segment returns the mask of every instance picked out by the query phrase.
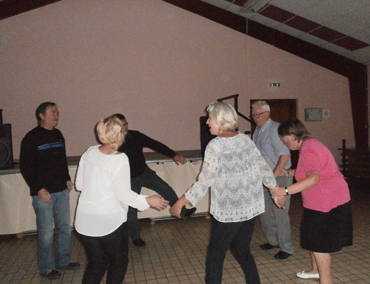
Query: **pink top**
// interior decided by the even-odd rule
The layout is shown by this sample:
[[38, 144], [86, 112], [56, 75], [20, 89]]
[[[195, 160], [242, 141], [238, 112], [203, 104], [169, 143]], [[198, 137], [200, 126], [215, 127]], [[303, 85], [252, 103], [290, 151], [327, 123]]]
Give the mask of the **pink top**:
[[296, 180], [299, 181], [307, 177], [311, 173], [318, 173], [320, 178], [319, 182], [313, 187], [301, 192], [302, 193], [303, 207], [313, 210], [324, 212], [328, 212], [332, 209], [344, 204], [351, 200], [348, 186], [335, 161], [334, 158], [328, 148], [316, 139], [308, 139], [302, 143], [299, 159], [295, 175]]

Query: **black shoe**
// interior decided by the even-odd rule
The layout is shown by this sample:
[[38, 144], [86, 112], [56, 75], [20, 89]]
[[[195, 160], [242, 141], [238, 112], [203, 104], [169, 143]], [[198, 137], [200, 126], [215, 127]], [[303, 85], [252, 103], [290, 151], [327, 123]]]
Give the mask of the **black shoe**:
[[269, 243], [264, 244], [260, 245], [260, 248], [263, 250], [270, 250], [274, 248], [278, 248], [278, 246], [274, 246]]
[[52, 269], [45, 273], [40, 273], [41, 276], [51, 280], [60, 278], [61, 277], [61, 273], [54, 269]]
[[57, 266], [56, 268], [58, 269], [73, 270], [79, 269], [81, 265], [79, 264], [81, 263], [75, 262], [70, 262], [69, 264], [62, 266]]
[[140, 236], [139, 238], [138, 238], [134, 240], [133, 239], [133, 244], [137, 246], [145, 246], [146, 244]]
[[181, 219], [185, 220], [189, 218], [191, 216], [196, 212], [197, 208], [194, 207], [190, 209], [186, 209], [186, 207], [184, 206], [181, 211], [181, 215], [180, 213]]
[[283, 251], [279, 251], [274, 257], [277, 259], [286, 259], [290, 256], [293, 255], [288, 253]]

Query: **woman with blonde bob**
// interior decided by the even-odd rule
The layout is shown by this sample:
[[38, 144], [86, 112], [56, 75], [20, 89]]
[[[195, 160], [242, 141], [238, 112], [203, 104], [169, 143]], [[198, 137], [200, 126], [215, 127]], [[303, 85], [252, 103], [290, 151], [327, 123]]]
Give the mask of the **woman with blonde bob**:
[[178, 218], [182, 207], [189, 203], [194, 205], [204, 197], [209, 187], [211, 187], [211, 205], [210, 212], [213, 216], [212, 230], [206, 258], [206, 270], [205, 283], [218, 284], [222, 282], [222, 275], [223, 265], [227, 250], [230, 249], [241, 266], [245, 275], [246, 283], [253, 284], [260, 283], [259, 274], [252, 254], [250, 250], [250, 244], [257, 215], [264, 212], [264, 201], [263, 184], [269, 188], [276, 188], [276, 182], [272, 172], [253, 142], [247, 135], [237, 132], [238, 122], [237, 113], [231, 105], [221, 102], [212, 102], [207, 109], [209, 116], [207, 123], [210, 128], [210, 133], [217, 136], [206, 147], [203, 166], [198, 180], [171, 208], [171, 213]]
[[96, 129], [97, 136], [102, 144], [90, 147], [81, 157], [76, 178], [76, 187], [81, 193], [76, 212], [75, 228], [79, 234], [87, 255], [88, 263], [81, 283], [99, 284], [107, 270], [107, 283], [114, 284], [123, 282], [128, 263], [128, 236], [126, 223], [128, 207], [131, 206], [140, 210], [145, 210], [151, 207], [162, 210], [168, 206], [168, 202], [157, 195], [149, 197], [137, 194], [131, 190], [130, 181], [130, 170], [127, 155], [116, 151], [124, 141], [124, 134], [122, 122], [113, 115], [98, 122]]

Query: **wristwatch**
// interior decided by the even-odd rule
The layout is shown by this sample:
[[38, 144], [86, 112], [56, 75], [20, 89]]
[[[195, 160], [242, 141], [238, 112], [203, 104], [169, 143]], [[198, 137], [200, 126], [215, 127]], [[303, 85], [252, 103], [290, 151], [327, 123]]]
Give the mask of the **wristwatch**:
[[286, 196], [287, 195], [289, 195], [289, 191], [288, 187], [285, 187]]

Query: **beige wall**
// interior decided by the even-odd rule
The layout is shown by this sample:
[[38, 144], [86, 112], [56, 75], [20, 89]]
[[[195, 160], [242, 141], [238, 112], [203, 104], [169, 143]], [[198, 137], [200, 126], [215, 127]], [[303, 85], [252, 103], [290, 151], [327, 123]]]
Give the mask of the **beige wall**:
[[[213, 22], [158, 0], [131, 0], [79, 1], [66, 0], [0, 21], [0, 74], [0, 106], [3, 110], [4, 123], [12, 123], [14, 156], [18, 159], [20, 139], [36, 124], [34, 112], [39, 103], [48, 100], [55, 101], [59, 106], [61, 116], [58, 128], [65, 134], [68, 155], [80, 155], [89, 146], [96, 143], [93, 134], [93, 127], [98, 120], [116, 112], [125, 113], [131, 129], [137, 129], [177, 150], [200, 149], [198, 121], [208, 103], [222, 97], [239, 93], [239, 111], [249, 116], [249, 99], [298, 98], [299, 118], [304, 120], [304, 108], [317, 107], [330, 110], [330, 118], [319, 122], [310, 122], [306, 124], [312, 134], [328, 145], [338, 159], [342, 138], [347, 139], [348, 145], [354, 146], [354, 136], [351, 118], [348, 82], [346, 78], [290, 54]], [[249, 123], [241, 122], [240, 131], [250, 130]], [[280, 82], [281, 88], [270, 88], [270, 82]]]

